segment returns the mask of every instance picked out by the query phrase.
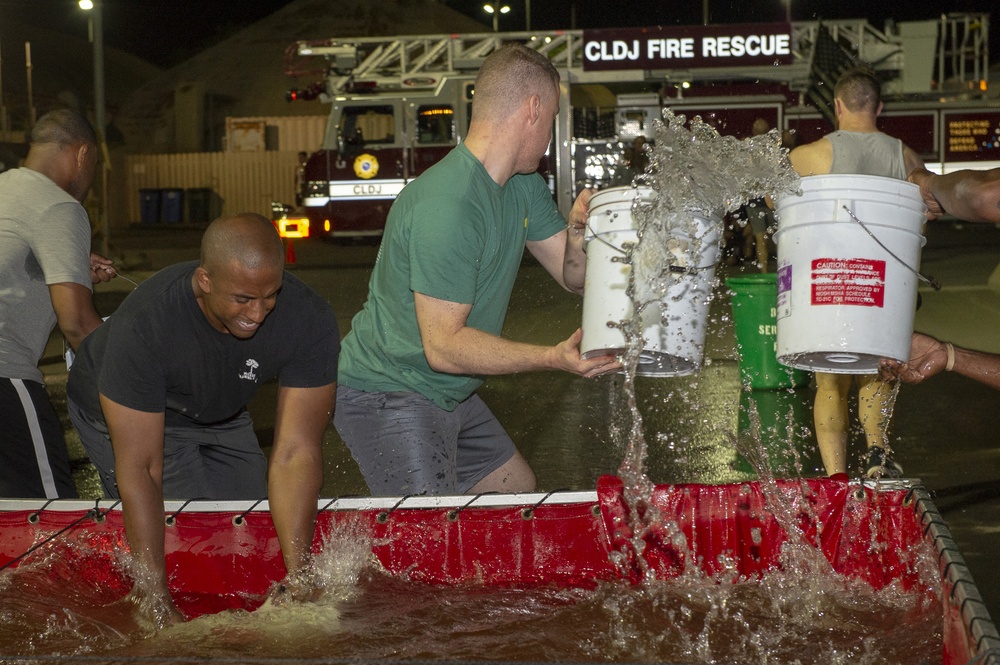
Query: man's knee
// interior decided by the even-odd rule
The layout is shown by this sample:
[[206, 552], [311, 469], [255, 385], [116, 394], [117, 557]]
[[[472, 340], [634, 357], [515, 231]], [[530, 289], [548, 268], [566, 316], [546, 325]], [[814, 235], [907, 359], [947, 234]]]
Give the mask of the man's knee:
[[497, 492], [509, 493], [530, 492], [536, 490], [536, 477], [528, 462], [516, 450], [514, 455], [500, 467], [489, 474], [474, 486], [468, 493]]

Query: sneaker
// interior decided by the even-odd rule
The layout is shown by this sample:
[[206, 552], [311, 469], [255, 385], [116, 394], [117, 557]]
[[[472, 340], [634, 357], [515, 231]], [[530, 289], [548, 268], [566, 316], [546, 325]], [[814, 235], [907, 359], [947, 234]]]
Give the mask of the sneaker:
[[902, 467], [888, 456], [883, 448], [877, 446], [873, 446], [868, 449], [868, 453], [865, 476], [868, 478], [897, 478], [903, 476], [903, 471]]

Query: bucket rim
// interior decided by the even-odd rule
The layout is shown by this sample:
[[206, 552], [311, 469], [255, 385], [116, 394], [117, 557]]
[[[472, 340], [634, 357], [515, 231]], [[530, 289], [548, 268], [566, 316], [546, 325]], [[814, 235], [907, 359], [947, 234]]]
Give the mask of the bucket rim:
[[[780, 194], [774, 198], [775, 212], [784, 205], [788, 205], [807, 200], [807, 195], [836, 190], [846, 190], [861, 193], [876, 193], [883, 196], [904, 196], [911, 199], [921, 211], [926, 211], [926, 206], [921, 195], [919, 186], [906, 180], [883, 176], [859, 174], [818, 174], [800, 177], [798, 192]], [[869, 200], [861, 196], [846, 196], [837, 198], [856, 200]], [[885, 201], [869, 201], [875, 203], [888, 203]], [[820, 197], [819, 201], [827, 200]]]
[[804, 176], [800, 176], [800, 183], [803, 184], [813, 185], [826, 180], [835, 181], [868, 181], [877, 183], [880, 181], [888, 185], [901, 185], [906, 189], [919, 192], [919, 186], [906, 180], [892, 177], [871, 174], [849, 173], [827, 173], [825, 174], [813, 174]]

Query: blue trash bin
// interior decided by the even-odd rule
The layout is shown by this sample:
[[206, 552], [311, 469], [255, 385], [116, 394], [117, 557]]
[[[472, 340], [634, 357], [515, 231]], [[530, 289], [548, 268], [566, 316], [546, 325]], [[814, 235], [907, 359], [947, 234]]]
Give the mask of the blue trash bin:
[[154, 224], [160, 222], [160, 206], [161, 190], [157, 189], [140, 189], [140, 222], [143, 224]]
[[183, 213], [184, 189], [167, 188], [161, 190], [160, 222], [170, 224], [179, 223], [183, 221]]

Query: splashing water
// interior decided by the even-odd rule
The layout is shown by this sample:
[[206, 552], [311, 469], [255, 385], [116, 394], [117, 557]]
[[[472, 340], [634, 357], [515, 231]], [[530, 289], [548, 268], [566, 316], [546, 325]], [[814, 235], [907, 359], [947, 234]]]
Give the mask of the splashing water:
[[663, 110], [663, 121], [653, 121], [654, 144], [650, 150], [650, 164], [648, 170], [637, 178], [637, 183], [651, 187], [656, 194], [650, 204], [637, 206], [633, 211], [639, 230], [639, 240], [632, 257], [636, 299], [641, 305], [665, 294], [670, 274], [663, 274], [664, 267], [676, 263], [676, 238], [679, 232], [695, 241], [689, 251], [688, 265], [699, 266], [704, 250], [696, 239], [701, 236], [693, 217], [711, 218], [721, 234], [721, 215], [735, 210], [754, 199], [798, 192], [799, 177], [791, 167], [778, 130], [741, 140], [728, 136], [720, 136], [716, 130], [696, 116], [687, 128], [685, 115], [676, 115], [668, 108]]
[[[637, 201], [631, 210], [638, 227], [638, 243], [629, 249], [626, 259], [631, 265], [627, 293], [633, 304], [634, 317], [619, 324], [626, 341], [624, 394], [630, 418], [624, 457], [619, 473], [625, 484], [625, 493], [635, 521], [642, 512], [644, 524], [633, 524], [634, 545], [641, 554], [644, 535], [651, 529], [672, 529], [652, 511], [646, 511], [644, 503], [653, 486], [645, 472], [647, 448], [635, 395], [635, 377], [642, 353], [642, 313], [650, 306], [661, 306], [661, 325], [678, 325], [670, 310], [679, 298], [693, 296], [684, 292], [671, 298], [664, 298], [679, 276], [692, 269], [714, 269], [714, 257], [722, 230], [721, 215], [735, 210], [752, 199], [797, 192], [799, 182], [776, 130], [744, 140], [721, 135], [697, 116], [686, 127], [686, 117], [664, 108], [662, 120], [653, 121], [654, 140], [648, 170], [636, 178], [636, 184], [651, 187], [655, 195], [647, 202]], [[716, 246], [702, 245], [703, 238]]]

